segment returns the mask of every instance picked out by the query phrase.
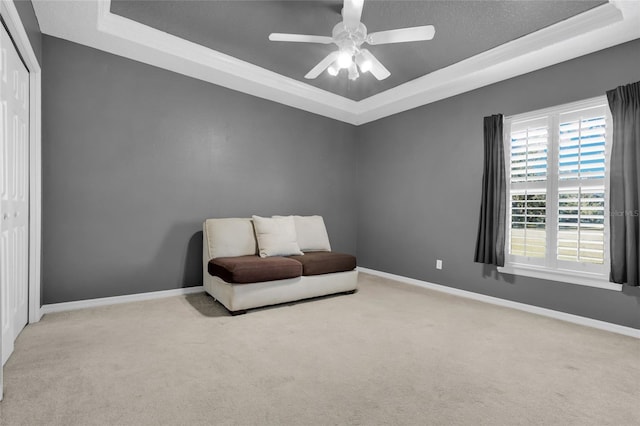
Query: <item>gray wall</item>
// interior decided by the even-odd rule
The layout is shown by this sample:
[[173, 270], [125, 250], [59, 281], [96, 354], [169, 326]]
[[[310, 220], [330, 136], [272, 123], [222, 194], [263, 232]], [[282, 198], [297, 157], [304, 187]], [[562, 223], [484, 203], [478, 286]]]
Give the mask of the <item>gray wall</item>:
[[[207, 217], [319, 213], [325, 217], [334, 249], [357, 254], [362, 266], [525, 303], [640, 328], [640, 290], [626, 288], [623, 293], [528, 278], [496, 275], [495, 270], [473, 263], [482, 168], [482, 116], [500, 112], [509, 115], [600, 95], [607, 89], [640, 79], [640, 41], [636, 41], [371, 123], [357, 128], [48, 36], [43, 36], [43, 304], [168, 289], [201, 284], [201, 221]], [[435, 270], [435, 259], [444, 259], [444, 270]]]
[[207, 217], [246, 217], [252, 214], [323, 214], [335, 250], [356, 253], [355, 160], [355, 127], [344, 124], [52, 37], [43, 36], [43, 290], [44, 304], [201, 285], [201, 222]]
[[[480, 202], [483, 153], [483, 117], [497, 113], [511, 115], [597, 96], [614, 87], [640, 80], [640, 39], [632, 42], [499, 83], [368, 124], [358, 129], [358, 262], [361, 266], [480, 293], [633, 327], [640, 328], [640, 288], [626, 288], [623, 293], [613, 291], [507, 275], [497, 275], [495, 270], [473, 262]], [[436, 259], [443, 259], [444, 270], [435, 269]]]
[[40, 65], [42, 65], [42, 36], [37, 18], [34, 11], [32, 3], [30, 0], [14, 0], [15, 5], [30, 42]]

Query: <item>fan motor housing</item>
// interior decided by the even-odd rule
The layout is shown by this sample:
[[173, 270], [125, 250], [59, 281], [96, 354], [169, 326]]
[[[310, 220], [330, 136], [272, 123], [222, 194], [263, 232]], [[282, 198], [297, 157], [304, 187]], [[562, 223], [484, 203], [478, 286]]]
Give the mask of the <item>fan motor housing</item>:
[[333, 28], [332, 35], [335, 44], [339, 46], [341, 50], [349, 51], [353, 52], [359, 49], [360, 46], [365, 42], [367, 34], [367, 27], [361, 22], [356, 29], [345, 26], [344, 22], [340, 22]]

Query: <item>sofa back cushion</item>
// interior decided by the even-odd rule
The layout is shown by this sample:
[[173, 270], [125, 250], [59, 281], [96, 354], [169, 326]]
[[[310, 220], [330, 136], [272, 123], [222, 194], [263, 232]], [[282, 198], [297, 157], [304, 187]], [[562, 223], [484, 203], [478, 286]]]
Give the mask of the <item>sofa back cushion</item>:
[[298, 245], [295, 224], [292, 216], [267, 218], [252, 215], [258, 246], [258, 250], [260, 257], [280, 256], [299, 255], [303, 254]]
[[331, 251], [329, 240], [323, 217], [318, 215], [312, 216], [293, 216], [296, 229], [298, 245], [303, 252], [312, 251]]
[[204, 225], [205, 237], [209, 253], [209, 259], [224, 257], [229, 257], [251, 255], [257, 254], [257, 245], [252, 220], [248, 218], [219, 218], [217, 219], [207, 219]]

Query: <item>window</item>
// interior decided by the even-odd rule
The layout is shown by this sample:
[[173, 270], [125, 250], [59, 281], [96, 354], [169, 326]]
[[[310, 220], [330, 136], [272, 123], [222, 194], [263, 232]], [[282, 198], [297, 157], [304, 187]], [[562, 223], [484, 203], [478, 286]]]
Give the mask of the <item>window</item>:
[[505, 120], [505, 150], [508, 185], [507, 205], [506, 262], [502, 272], [519, 274], [620, 290], [619, 285], [608, 282], [609, 269], [608, 232], [608, 154], [610, 150], [611, 119], [605, 96], [594, 99], [511, 117]]

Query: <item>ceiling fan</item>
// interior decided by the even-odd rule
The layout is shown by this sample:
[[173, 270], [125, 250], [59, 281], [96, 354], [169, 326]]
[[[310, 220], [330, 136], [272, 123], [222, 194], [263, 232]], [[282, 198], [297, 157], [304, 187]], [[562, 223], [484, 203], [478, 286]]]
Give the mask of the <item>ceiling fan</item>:
[[362, 48], [362, 44], [376, 45], [417, 41], [430, 40], [434, 37], [435, 29], [432, 25], [414, 27], [383, 31], [367, 34], [367, 27], [360, 21], [364, 0], [344, 0], [342, 11], [343, 20], [334, 27], [331, 36], [324, 36], [297, 34], [273, 33], [269, 34], [269, 40], [274, 41], [328, 44], [335, 43], [339, 49], [329, 54], [304, 76], [308, 79], [315, 79], [326, 69], [330, 75], [336, 76], [341, 69], [347, 69], [349, 79], [354, 80], [358, 78], [359, 72], [370, 72], [380, 81], [390, 76], [390, 72], [381, 64], [369, 50]]

